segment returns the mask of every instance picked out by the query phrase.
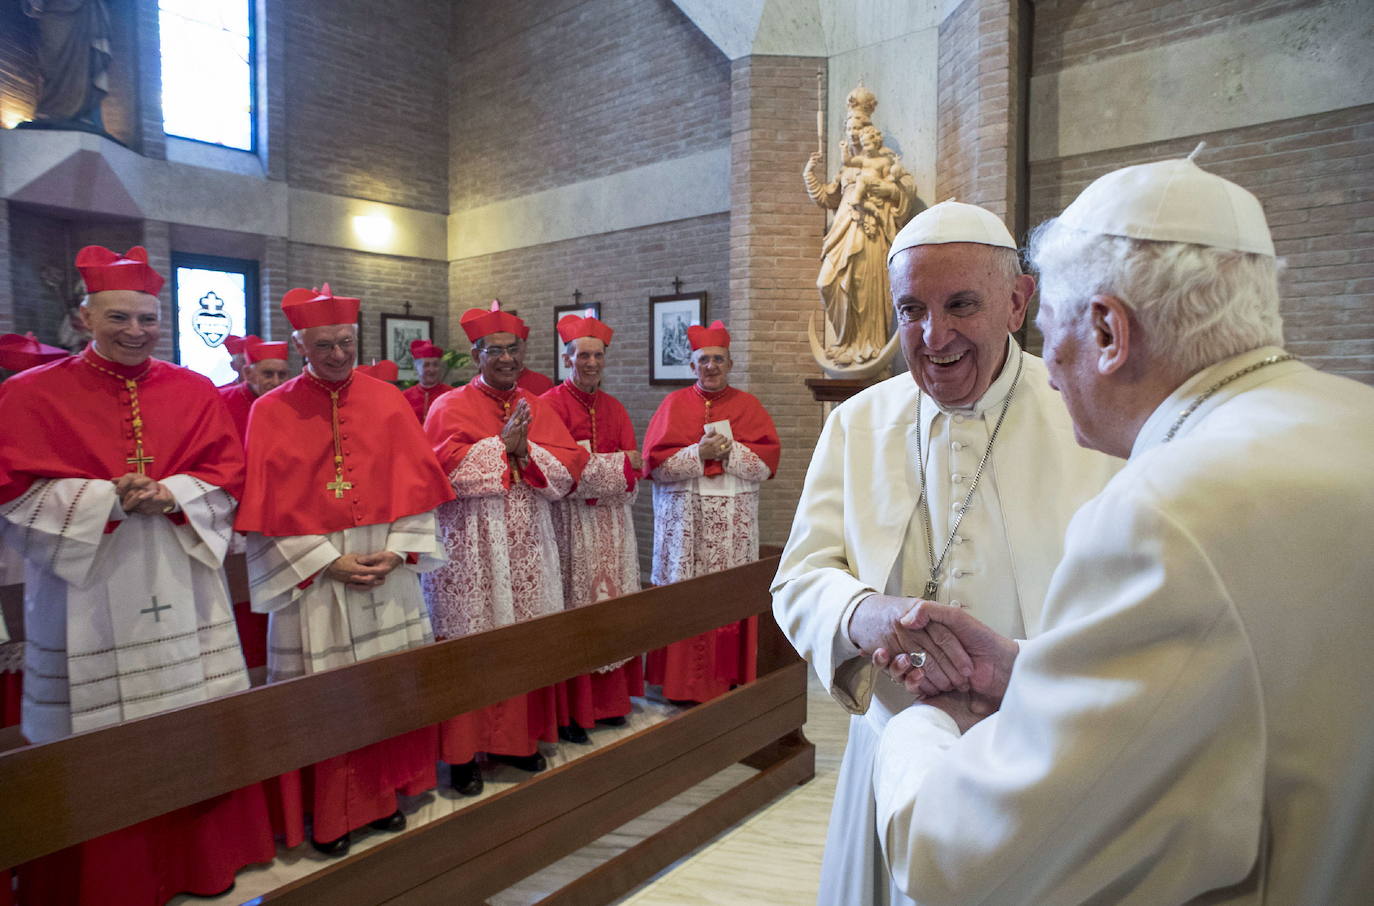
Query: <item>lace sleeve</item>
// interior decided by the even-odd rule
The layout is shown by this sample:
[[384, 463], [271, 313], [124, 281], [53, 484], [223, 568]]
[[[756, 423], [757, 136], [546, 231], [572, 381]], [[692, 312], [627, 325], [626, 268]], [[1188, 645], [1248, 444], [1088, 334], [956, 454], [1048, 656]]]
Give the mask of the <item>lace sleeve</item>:
[[680, 482], [702, 477], [704, 473], [704, 465], [699, 456], [699, 445], [694, 443], [679, 450], [653, 470], [653, 478], [660, 482]]
[[608, 503], [621, 503], [633, 492], [627, 489], [625, 452], [593, 454], [580, 479], [573, 495], [576, 499], [595, 499]]
[[509, 485], [510, 468], [504, 441], [498, 436], [491, 436], [473, 444], [457, 467], [449, 477], [458, 496], [471, 498], [503, 495]]
[[531, 462], [536, 465], [545, 478], [545, 483], [541, 486], [530, 481], [529, 486], [538, 494], [546, 499], [555, 500], [565, 497], [572, 489], [574, 481], [571, 474], [561, 461], [551, 453], [536, 443], [531, 442], [528, 444]]
[[726, 472], [739, 478], [756, 482], [766, 481], [770, 475], [770, 468], [748, 446], [742, 443], [734, 443], [725, 465]]

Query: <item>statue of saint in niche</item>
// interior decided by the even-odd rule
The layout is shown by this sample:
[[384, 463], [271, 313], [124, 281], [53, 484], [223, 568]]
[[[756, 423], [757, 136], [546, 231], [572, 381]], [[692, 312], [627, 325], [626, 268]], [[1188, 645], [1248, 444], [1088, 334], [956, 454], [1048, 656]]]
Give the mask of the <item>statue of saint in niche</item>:
[[20, 125], [32, 128], [74, 129], [104, 134], [100, 105], [108, 92], [108, 70], [111, 58], [109, 12], [105, 0], [21, 0], [23, 12], [37, 22], [38, 39], [37, 56], [42, 78], [42, 86], [34, 121]]
[[846, 133], [839, 144], [841, 168], [835, 180], [823, 186], [817, 173], [824, 166], [821, 152], [813, 152], [802, 174], [809, 197], [818, 204], [836, 212], [823, 242], [821, 267], [817, 282], [825, 315], [824, 339], [817, 336], [813, 320], [810, 334], [813, 354], [831, 378], [874, 378], [883, 372], [897, 349], [896, 338], [890, 338], [891, 306], [886, 257], [896, 233], [916, 211], [916, 188], [913, 176], [903, 167], [897, 154], [883, 144], [883, 135], [870, 120], [878, 101], [871, 91], [861, 85], [847, 96]]

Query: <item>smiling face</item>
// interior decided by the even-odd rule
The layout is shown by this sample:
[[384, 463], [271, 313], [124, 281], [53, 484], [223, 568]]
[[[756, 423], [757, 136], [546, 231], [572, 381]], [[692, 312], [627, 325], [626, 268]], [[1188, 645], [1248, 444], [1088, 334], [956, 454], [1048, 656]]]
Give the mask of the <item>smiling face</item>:
[[478, 352], [478, 362], [481, 375], [487, 385], [498, 390], [508, 390], [514, 387], [521, 371], [523, 358], [523, 341], [510, 332], [496, 332], [483, 337], [481, 348]]
[[592, 337], [580, 337], [566, 344], [563, 356], [564, 365], [572, 370], [572, 378], [574, 385], [584, 392], [593, 393], [601, 383], [604, 368], [606, 347], [602, 340]]
[[422, 387], [428, 388], [437, 385], [443, 376], [444, 366], [442, 358], [436, 357], [415, 359], [418, 368], [419, 382]]
[[728, 385], [728, 378], [733, 364], [727, 347], [709, 346], [693, 351], [690, 367], [702, 389], [708, 392], [715, 392], [725, 389]]
[[890, 267], [890, 280], [902, 348], [909, 370], [919, 387], [944, 407], [959, 408], [973, 406], [998, 376], [1006, 358], [1007, 334], [1021, 327], [1035, 280], [1027, 275], [1012, 276], [1002, 249], [974, 243], [951, 243], [916, 246], [898, 253]]
[[299, 331], [295, 338], [297, 349], [314, 374], [324, 381], [335, 382], [347, 379], [354, 366], [356, 354], [356, 326], [352, 324], [340, 324], [308, 328]]
[[160, 336], [160, 307], [156, 296], [132, 290], [108, 290], [90, 294], [79, 310], [82, 322], [90, 332], [97, 352], [114, 362], [128, 366], [140, 365], [150, 357]]

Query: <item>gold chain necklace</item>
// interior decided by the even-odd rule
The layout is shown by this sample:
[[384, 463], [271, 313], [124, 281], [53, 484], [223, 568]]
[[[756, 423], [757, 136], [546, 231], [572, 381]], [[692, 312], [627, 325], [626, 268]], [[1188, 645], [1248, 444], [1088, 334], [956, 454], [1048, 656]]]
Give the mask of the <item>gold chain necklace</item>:
[[1244, 376], [1268, 366], [1295, 359], [1296, 355], [1286, 353], [1269, 356], [1224, 378], [1211, 386], [1193, 400], [1189, 406], [1181, 412], [1161, 442], [1166, 443], [1170, 442], [1187, 419], [1207, 400], [1223, 387]]

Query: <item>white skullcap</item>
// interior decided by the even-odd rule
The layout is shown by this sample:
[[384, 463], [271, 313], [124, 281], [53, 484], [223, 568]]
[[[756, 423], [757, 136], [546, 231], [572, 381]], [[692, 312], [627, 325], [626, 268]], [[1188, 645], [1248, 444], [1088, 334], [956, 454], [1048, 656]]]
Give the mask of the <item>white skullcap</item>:
[[916, 216], [903, 227], [895, 237], [887, 258], [889, 266], [897, 253], [913, 247], [924, 245], [968, 242], [1016, 250], [1017, 246], [1010, 232], [998, 217], [981, 207], [956, 201], [951, 199], [932, 206]]
[[1057, 220], [1080, 231], [1139, 239], [1190, 243], [1275, 257], [1275, 249], [1260, 202], [1253, 194], [1236, 184], [1199, 168], [1190, 157], [1128, 167], [1103, 175], [1086, 188]]

